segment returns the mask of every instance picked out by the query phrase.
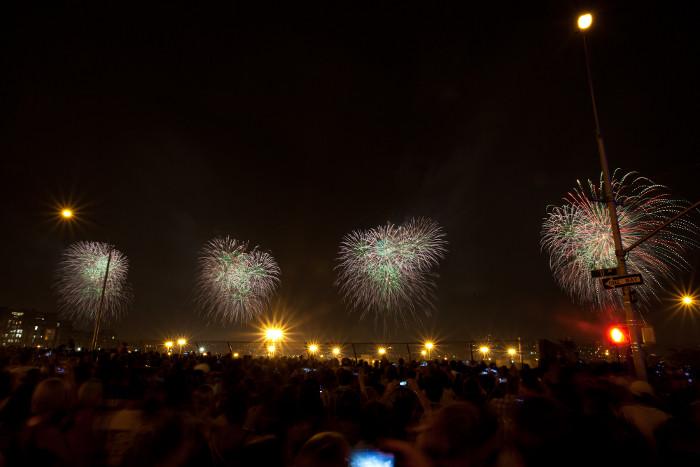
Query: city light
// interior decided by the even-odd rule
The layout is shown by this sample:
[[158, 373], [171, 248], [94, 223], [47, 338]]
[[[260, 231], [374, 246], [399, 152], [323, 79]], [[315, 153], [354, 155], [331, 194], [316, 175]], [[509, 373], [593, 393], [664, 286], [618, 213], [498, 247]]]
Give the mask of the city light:
[[65, 208], [61, 210], [60, 214], [63, 219], [72, 219], [74, 215], [74, 211], [72, 209], [68, 208]]
[[425, 348], [428, 350], [432, 350], [434, 347], [434, 343], [430, 341], [429, 341], [425, 343]]
[[284, 335], [283, 331], [281, 328], [277, 328], [271, 327], [273, 328], [266, 328], [264, 331], [265, 339], [269, 341], [274, 342], [280, 341], [283, 339]]
[[378, 350], [377, 349], [379, 355], [385, 355], [387, 351], [385, 347], [379, 347]]
[[695, 304], [695, 298], [688, 294], [686, 294], [681, 297], [681, 303], [686, 306], [690, 306]]
[[581, 30], [586, 30], [590, 28], [592, 24], [593, 20], [593, 18], [591, 14], [590, 13], [586, 13], [579, 16], [577, 22], [578, 28]]
[[233, 354], [233, 358], [237, 358], [239, 357], [239, 353], [238, 352], [234, 352]]
[[484, 345], [485, 346], [480, 346], [479, 349], [480, 352], [485, 355], [486, 354], [490, 352], [490, 348], [489, 347]]
[[338, 346], [332, 348], [332, 354], [337, 357], [338, 356], [340, 355], [341, 351], [340, 347], [336, 347]]
[[425, 357], [427, 355], [427, 351], [425, 350], [421, 350], [420, 352], [421, 356]]
[[309, 353], [313, 354], [319, 351], [319, 347], [317, 344], [313, 344], [313, 343], [309, 345], [308, 348]]
[[177, 341], [178, 346], [182, 346], [181, 347], [187, 344], [187, 340], [183, 338], [179, 338]]
[[200, 353], [204, 353], [205, 352], [205, 348], [203, 347], [199, 347], [199, 351]]
[[276, 350], [276, 346], [273, 344], [271, 344], [267, 346], [267, 350], [269, 354], [274, 354]]
[[164, 344], [165, 347], [170, 351], [174, 345], [174, 342], [172, 341], [166, 341]]
[[517, 350], [514, 348], [509, 348], [508, 347], [507, 352], [510, 357], [514, 357], [517, 353]]

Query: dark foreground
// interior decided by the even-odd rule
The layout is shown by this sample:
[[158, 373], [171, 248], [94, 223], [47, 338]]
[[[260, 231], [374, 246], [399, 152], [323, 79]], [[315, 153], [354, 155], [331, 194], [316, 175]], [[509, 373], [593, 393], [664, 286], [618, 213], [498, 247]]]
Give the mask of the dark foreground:
[[654, 368], [652, 385], [629, 379], [618, 367], [607, 365], [549, 365], [548, 369], [489, 368], [484, 364], [438, 361], [432, 363], [325, 361], [188, 356], [180, 358], [157, 354], [117, 352], [94, 355], [14, 349], [0, 350], [0, 465], [81, 466], [248, 466], [343, 466], [360, 457], [389, 458], [374, 449], [393, 454], [397, 466], [469, 466], [700, 465], [700, 400], [697, 383], [683, 369]]

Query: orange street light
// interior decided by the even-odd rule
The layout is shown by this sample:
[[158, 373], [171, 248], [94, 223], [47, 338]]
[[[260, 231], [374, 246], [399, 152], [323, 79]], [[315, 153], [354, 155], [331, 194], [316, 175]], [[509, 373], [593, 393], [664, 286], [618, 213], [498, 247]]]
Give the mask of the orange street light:
[[584, 31], [590, 28], [592, 24], [593, 20], [593, 16], [589, 13], [586, 13], [579, 16], [577, 21], [577, 25], [579, 29], [579, 30]]
[[284, 336], [283, 330], [281, 328], [277, 328], [271, 327], [264, 330], [265, 339], [272, 342], [281, 341]]

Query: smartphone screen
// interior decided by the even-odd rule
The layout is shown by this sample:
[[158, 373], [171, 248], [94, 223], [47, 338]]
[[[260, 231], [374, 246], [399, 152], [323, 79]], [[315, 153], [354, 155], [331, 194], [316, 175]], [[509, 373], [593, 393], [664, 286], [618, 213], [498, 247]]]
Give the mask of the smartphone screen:
[[394, 467], [394, 455], [392, 454], [376, 450], [356, 450], [352, 452], [350, 463], [350, 467]]

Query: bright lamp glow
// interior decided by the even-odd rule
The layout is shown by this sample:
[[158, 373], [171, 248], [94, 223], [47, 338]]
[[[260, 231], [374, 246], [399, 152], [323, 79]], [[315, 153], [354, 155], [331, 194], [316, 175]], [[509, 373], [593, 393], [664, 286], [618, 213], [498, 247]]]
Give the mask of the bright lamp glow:
[[486, 354], [490, 352], [490, 348], [487, 346], [481, 346], [480, 348], [479, 346], [479, 350], [482, 354]]
[[319, 350], [319, 346], [316, 344], [310, 344], [308, 347], [309, 352], [311, 353], [315, 353]]
[[264, 333], [265, 335], [266, 340], [274, 342], [281, 340], [282, 340], [283, 336], [283, 332], [282, 329], [278, 328], [267, 328]]
[[171, 349], [172, 348], [174, 344], [173, 341], [166, 341], [164, 344], [165, 347], [169, 349]]
[[74, 213], [72, 209], [68, 208], [65, 208], [61, 210], [61, 217], [65, 219], [71, 219], [74, 215]]
[[591, 14], [590, 13], [586, 13], [579, 16], [577, 22], [578, 28], [581, 30], [586, 30], [590, 28], [592, 24], [593, 20], [593, 18]]
[[425, 343], [425, 348], [428, 350], [432, 350], [434, 347], [434, 343], [430, 341], [429, 341]]
[[386, 353], [386, 348], [382, 347], [379, 347], [378, 350], [378, 354], [381, 355], [385, 355]]
[[276, 346], [273, 344], [269, 345], [268, 344], [267, 349], [268, 353], [273, 354], [276, 350]]
[[517, 352], [515, 348], [508, 348], [507, 351], [508, 355], [512, 357], [516, 355]]
[[340, 347], [333, 347], [332, 352], [332, 353], [334, 356], [338, 356], [339, 355], [341, 351]]
[[183, 338], [179, 338], [177, 341], [177, 343], [179, 346], [183, 346], [187, 344], [187, 340]]
[[425, 350], [421, 350], [420, 354], [422, 355], [420, 356], [425, 356], [427, 355], [427, 351]]
[[682, 304], [688, 306], [693, 305], [695, 301], [694, 297], [690, 295], [683, 295], [681, 299]]

